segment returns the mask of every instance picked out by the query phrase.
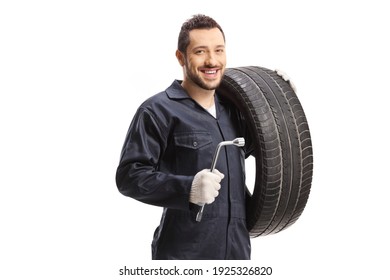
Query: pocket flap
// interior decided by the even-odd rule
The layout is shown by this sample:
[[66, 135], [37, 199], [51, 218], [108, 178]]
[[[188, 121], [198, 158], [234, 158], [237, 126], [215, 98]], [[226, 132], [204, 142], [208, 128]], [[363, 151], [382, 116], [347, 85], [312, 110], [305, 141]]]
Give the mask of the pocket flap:
[[212, 143], [211, 135], [207, 132], [184, 132], [182, 133], [176, 133], [174, 136], [174, 141], [175, 145], [179, 147], [183, 147], [193, 149], [199, 149], [203, 147]]

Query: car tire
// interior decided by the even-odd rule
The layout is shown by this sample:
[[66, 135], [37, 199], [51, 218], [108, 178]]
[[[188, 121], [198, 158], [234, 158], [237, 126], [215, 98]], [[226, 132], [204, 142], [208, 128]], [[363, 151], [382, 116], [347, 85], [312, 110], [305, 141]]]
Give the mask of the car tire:
[[245, 118], [253, 141], [255, 162], [256, 162], [256, 178], [253, 193], [249, 195], [246, 205], [247, 227], [251, 237], [255, 237], [278, 233], [295, 223], [302, 213], [307, 203], [311, 187], [313, 171], [313, 155], [311, 138], [308, 123], [302, 107], [294, 91], [288, 82], [284, 81], [276, 72], [262, 67], [252, 66], [248, 67], [228, 68], [218, 89], [219, 94], [233, 103], [241, 111]]

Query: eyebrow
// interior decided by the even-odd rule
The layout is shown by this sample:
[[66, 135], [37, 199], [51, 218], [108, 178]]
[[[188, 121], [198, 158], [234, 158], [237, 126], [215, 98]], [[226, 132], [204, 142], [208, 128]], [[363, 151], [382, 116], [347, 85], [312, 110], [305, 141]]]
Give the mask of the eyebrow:
[[[210, 47], [206, 46], [201, 45], [201, 46], [194, 47], [192, 50], [203, 49], [207, 49]], [[216, 48], [225, 48], [225, 45], [217, 45]]]

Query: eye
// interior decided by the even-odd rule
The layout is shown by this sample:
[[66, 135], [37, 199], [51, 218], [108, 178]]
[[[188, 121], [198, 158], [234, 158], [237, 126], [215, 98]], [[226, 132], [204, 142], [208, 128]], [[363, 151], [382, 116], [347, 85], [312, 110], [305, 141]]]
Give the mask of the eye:
[[198, 55], [203, 54], [206, 52], [203, 50], [197, 50], [196, 52], [195, 50], [195, 54], [200, 54]]

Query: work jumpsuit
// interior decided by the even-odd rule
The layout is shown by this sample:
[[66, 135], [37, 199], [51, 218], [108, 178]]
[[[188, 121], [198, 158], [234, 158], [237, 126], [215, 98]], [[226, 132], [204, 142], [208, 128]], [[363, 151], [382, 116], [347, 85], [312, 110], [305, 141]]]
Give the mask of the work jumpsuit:
[[[251, 245], [246, 223], [245, 203], [248, 193], [245, 184], [245, 158], [251, 153], [249, 136], [243, 116], [230, 102], [219, 97], [217, 91], [215, 96], [216, 118], [192, 99], [182, 87], [180, 81], [176, 80], [166, 90], [146, 100], [138, 109], [129, 128], [122, 151], [119, 165], [117, 169], [116, 178], [117, 187], [122, 194], [149, 204], [164, 207], [160, 224], [155, 231], [152, 246], [152, 259], [250, 259]], [[245, 137], [246, 147], [226, 146], [221, 149], [216, 168], [225, 175], [219, 193], [214, 202], [205, 206], [202, 221], [196, 222], [196, 215], [200, 207], [189, 202], [190, 190], [195, 174], [204, 169], [210, 169], [213, 155], [218, 144], [222, 141], [232, 140], [238, 137]]]

